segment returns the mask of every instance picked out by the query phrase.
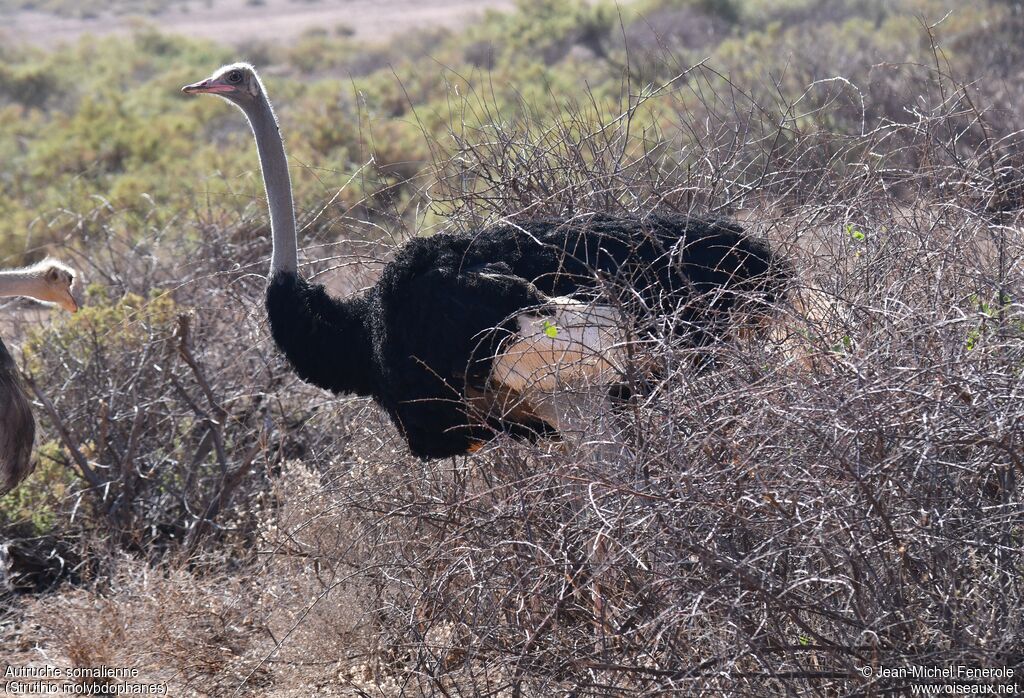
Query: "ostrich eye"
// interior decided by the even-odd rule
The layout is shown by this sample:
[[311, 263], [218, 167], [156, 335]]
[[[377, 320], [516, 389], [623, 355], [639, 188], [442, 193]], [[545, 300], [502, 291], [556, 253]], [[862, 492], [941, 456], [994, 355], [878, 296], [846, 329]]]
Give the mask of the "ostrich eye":
[[227, 76], [227, 80], [229, 83], [236, 84], [240, 83], [242, 80], [242, 75], [241, 71], [236, 70], [230, 72]]

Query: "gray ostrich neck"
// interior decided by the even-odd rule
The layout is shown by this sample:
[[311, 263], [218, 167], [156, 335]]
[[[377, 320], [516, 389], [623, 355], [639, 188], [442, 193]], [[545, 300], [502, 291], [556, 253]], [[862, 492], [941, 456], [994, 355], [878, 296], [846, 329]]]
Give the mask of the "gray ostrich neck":
[[20, 296], [39, 297], [43, 283], [37, 275], [19, 270], [13, 271], [0, 272], [0, 297]]
[[255, 105], [244, 110], [252, 128], [257, 147], [270, 211], [273, 248], [270, 271], [271, 276], [278, 272], [297, 273], [297, 243], [296, 228], [287, 158], [277, 122], [269, 102], [265, 98], [257, 101]]

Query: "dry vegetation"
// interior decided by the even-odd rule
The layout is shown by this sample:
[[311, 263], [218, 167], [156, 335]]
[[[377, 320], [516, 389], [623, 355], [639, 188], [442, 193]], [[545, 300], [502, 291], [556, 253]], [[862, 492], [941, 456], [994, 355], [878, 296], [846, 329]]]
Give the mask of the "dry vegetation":
[[[0, 610], [5, 662], [137, 666], [148, 680], [168, 681], [173, 695], [828, 695], [886, 695], [907, 690], [907, 681], [863, 677], [860, 667], [963, 664], [1024, 670], [1024, 464], [1021, 459], [1024, 350], [1021, 118], [1008, 108], [1024, 102], [1017, 58], [993, 52], [977, 59], [1000, 79], [963, 83], [927, 26], [917, 26], [928, 62], [876, 69], [864, 86], [847, 79], [821, 80], [793, 94], [780, 82], [773, 98], [701, 64], [653, 89], [626, 82], [617, 113], [586, 103], [511, 120], [476, 118], [498, 109], [486, 92], [469, 94], [432, 149], [431, 178], [413, 178], [454, 230], [503, 217], [660, 209], [740, 217], [790, 259], [799, 276], [768, 337], [737, 339], [715, 346], [697, 371], [692, 351], [663, 336], [656, 384], [642, 386], [613, 418], [622, 446], [616, 457], [583, 438], [545, 447], [501, 441], [472, 457], [427, 463], [409, 457], [396, 433], [366, 401], [335, 399], [302, 385], [286, 371], [267, 338], [260, 303], [267, 231], [252, 213], [232, 223], [194, 215], [195, 249], [184, 258], [168, 225], [136, 242], [100, 225], [80, 262], [104, 283], [78, 319], [35, 334], [25, 345], [24, 371], [38, 392], [45, 433], [38, 475], [5, 505], [5, 536], [14, 590]], [[406, 230], [401, 212], [384, 207], [373, 225], [355, 224], [339, 243], [322, 217], [308, 216], [311, 266], [343, 293], [367, 284]], [[668, 108], [676, 123], [650, 118], [652, 102]], [[852, 54], [843, 57], [852, 74], [869, 60]], [[1006, 32], [1020, 30], [1021, 14], [1009, 11]], [[988, 52], [981, 41], [958, 50]]]

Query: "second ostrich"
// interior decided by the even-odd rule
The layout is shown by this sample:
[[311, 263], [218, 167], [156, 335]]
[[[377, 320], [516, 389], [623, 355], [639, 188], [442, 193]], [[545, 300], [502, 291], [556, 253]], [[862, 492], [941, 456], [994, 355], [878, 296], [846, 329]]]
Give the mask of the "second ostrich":
[[[35, 425], [29, 401], [22, 387], [15, 363], [2, 340], [0, 340], [0, 496], [11, 490], [32, 471], [31, 453], [34, 441]], [[60, 262], [48, 259], [34, 266], [16, 270], [0, 271], [0, 297], [25, 296], [56, 304], [71, 312], [77, 311], [78, 303], [75, 297], [75, 273]]]
[[[216, 94], [240, 108], [250, 123], [257, 146], [270, 210], [273, 247], [266, 303], [272, 337], [301, 379], [334, 392], [371, 396], [385, 409], [416, 455], [427, 459], [471, 452], [500, 432], [527, 438], [559, 429], [559, 416], [539, 399], [531, 402], [529, 383], [542, 383], [542, 393], [551, 393], [565, 374], [580, 373], [605, 383], [616, 369], [627, 317], [672, 316], [673, 330], [698, 346], [724, 333], [731, 311], [749, 296], [770, 302], [782, 294], [786, 275], [765, 243], [751, 239], [736, 224], [654, 214], [643, 218], [596, 216], [497, 225], [465, 235], [441, 234], [411, 240], [399, 249], [373, 288], [350, 299], [336, 299], [298, 275], [296, 228], [287, 158], [275, 115], [262, 82], [252, 66], [240, 63], [222, 67], [209, 78], [182, 88], [185, 93]], [[541, 367], [557, 378], [545, 384]], [[557, 366], [570, 360], [577, 368], [565, 370]]]

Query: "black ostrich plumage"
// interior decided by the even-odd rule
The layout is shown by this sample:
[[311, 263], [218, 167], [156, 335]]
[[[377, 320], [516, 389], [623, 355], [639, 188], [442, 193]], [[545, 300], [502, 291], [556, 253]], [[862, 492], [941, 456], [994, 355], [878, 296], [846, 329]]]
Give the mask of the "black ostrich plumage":
[[596, 298], [619, 304], [629, 315], [672, 315], [676, 332], [698, 347], [726, 331], [728, 312], [744, 297], [771, 303], [783, 295], [789, 272], [764, 242], [752, 239], [735, 223], [664, 214], [637, 218], [602, 215], [571, 220], [539, 219], [515, 225], [503, 224], [462, 235], [442, 234], [411, 240], [400, 249], [371, 290], [350, 299], [337, 299], [292, 273], [277, 273], [270, 281], [265, 298], [273, 337], [301, 379], [328, 390], [373, 397], [388, 413], [416, 455], [427, 459], [463, 454], [501, 431], [527, 439], [549, 430], [548, 425], [528, 417], [479, 418], [466, 404], [467, 395], [486, 391], [491, 362], [501, 340], [514, 326], [512, 318], [521, 311], [536, 308], [552, 295]]

